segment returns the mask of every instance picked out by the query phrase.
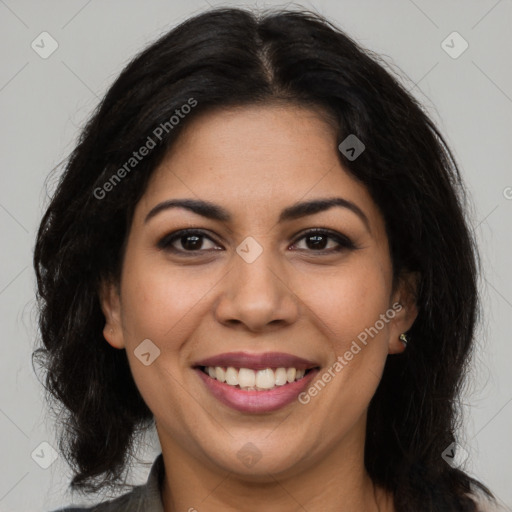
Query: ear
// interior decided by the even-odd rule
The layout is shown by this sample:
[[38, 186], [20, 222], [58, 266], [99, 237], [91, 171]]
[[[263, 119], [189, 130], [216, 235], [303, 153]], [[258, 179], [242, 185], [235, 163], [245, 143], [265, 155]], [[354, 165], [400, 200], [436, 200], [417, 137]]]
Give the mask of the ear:
[[105, 339], [112, 347], [120, 349], [125, 348], [123, 332], [121, 322], [121, 313], [120, 294], [118, 285], [114, 282], [110, 280], [102, 280], [99, 289], [99, 298], [102, 310], [105, 317], [105, 325], [103, 329], [103, 334]]
[[388, 350], [388, 354], [395, 354], [403, 352], [406, 347], [399, 339], [400, 334], [405, 333], [411, 328], [418, 315], [417, 300], [417, 295], [420, 282], [420, 274], [417, 272], [408, 272], [400, 277], [397, 288], [393, 294], [390, 306], [396, 313], [394, 317], [390, 322], [390, 336]]

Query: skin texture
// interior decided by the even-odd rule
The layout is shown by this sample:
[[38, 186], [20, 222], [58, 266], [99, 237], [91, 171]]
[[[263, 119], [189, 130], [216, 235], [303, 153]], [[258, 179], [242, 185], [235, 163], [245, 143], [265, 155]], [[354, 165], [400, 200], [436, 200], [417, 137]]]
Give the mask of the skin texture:
[[[162, 496], [166, 512], [195, 508], [200, 511], [298, 511], [393, 511], [391, 497], [372, 483], [365, 470], [363, 460], [367, 408], [379, 382], [388, 354], [397, 354], [405, 349], [398, 336], [409, 329], [417, 315], [412, 276], [407, 276], [392, 290], [392, 267], [383, 217], [365, 187], [345, 171], [339, 158], [335, 133], [316, 111], [291, 105], [255, 106], [205, 113], [190, 122], [151, 179], [147, 189], [136, 208], [127, 242], [120, 284], [104, 283], [100, 295], [105, 318], [104, 338], [114, 347], [126, 350], [135, 383], [155, 417], [166, 473]], [[359, 335], [397, 302], [403, 307], [307, 405], [297, 401], [269, 414], [249, 414], [230, 409], [212, 396], [191, 366], [195, 361], [221, 353], [241, 350], [253, 353], [281, 351], [318, 362], [323, 374]], [[279, 224], [280, 211], [296, 202], [335, 196], [355, 202], [368, 218], [368, 226], [350, 209], [338, 207]], [[160, 202], [178, 197], [207, 200], [226, 208], [233, 215], [230, 222], [211, 220], [181, 208], [165, 209], [144, 223], [147, 213]], [[182, 256], [157, 247], [165, 235], [186, 228], [199, 228], [207, 233], [199, 250]], [[303, 237], [303, 231], [320, 227], [334, 230], [350, 238], [357, 248], [322, 254]], [[256, 239], [264, 251], [253, 263], [247, 263], [235, 250], [248, 235]], [[160, 348], [160, 356], [147, 367], [133, 353], [143, 339], [149, 339]], [[236, 455], [249, 441], [257, 447], [262, 458], [249, 468]], [[326, 250], [339, 246], [334, 239], [328, 238]], [[185, 253], [179, 238], [171, 245]]]

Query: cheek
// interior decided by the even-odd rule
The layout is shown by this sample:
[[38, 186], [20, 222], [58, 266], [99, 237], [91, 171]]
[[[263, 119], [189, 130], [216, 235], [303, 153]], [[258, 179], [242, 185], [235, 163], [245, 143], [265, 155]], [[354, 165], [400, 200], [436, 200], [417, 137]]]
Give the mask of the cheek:
[[214, 289], [216, 281], [213, 277], [213, 273], [198, 272], [191, 269], [177, 269], [161, 261], [150, 261], [141, 257], [135, 257], [125, 262], [123, 274], [122, 302], [123, 324], [128, 331], [138, 337], [154, 339], [166, 346], [172, 346], [172, 340], [183, 338], [191, 327], [197, 324], [197, 317], [208, 298], [208, 292]]
[[[331, 357], [327, 366], [306, 392], [316, 408], [318, 415], [330, 418], [329, 428], [336, 424], [335, 430], [340, 433], [348, 431], [363, 413], [375, 392], [387, 358], [389, 323], [381, 319], [389, 310], [390, 282], [388, 268], [370, 260], [365, 264], [360, 259], [357, 264], [340, 268], [330, 276], [309, 284], [304, 283], [302, 290], [308, 306], [330, 345]], [[386, 316], [388, 322], [393, 316]]]
[[359, 259], [357, 264], [342, 266], [331, 273], [321, 276], [317, 274], [313, 279], [303, 280], [300, 286], [300, 296], [324, 327], [325, 334], [332, 341], [333, 347], [337, 353], [341, 350], [367, 328], [374, 325], [381, 315], [387, 310], [389, 303], [390, 286], [388, 272], [381, 266], [369, 260]]
[[[181, 358], [183, 358], [182, 347], [197, 327], [198, 315], [205, 314], [202, 310], [208, 291], [215, 284], [211, 278], [192, 276], [193, 272], [174, 269], [169, 265], [143, 255], [141, 250], [141, 254], [130, 253], [123, 266], [122, 287], [122, 323], [126, 349], [132, 375], [139, 391], [151, 411], [158, 417], [159, 411], [178, 410], [183, 401], [190, 398], [179, 383], [183, 381]], [[148, 338], [158, 348], [159, 352], [152, 345], [148, 345], [152, 362], [146, 366], [137, 356], [139, 344]]]

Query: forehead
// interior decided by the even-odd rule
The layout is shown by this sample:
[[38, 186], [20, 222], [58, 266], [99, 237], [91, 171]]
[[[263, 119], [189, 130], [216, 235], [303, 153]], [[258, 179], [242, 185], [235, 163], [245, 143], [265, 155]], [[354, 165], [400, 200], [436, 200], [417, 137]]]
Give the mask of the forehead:
[[320, 111], [297, 106], [276, 104], [261, 106], [248, 106], [218, 110], [201, 114], [187, 125], [166, 158], [175, 162], [186, 160], [203, 164], [207, 162], [218, 172], [230, 164], [236, 166], [237, 175], [264, 177], [263, 173], [273, 170], [276, 177], [293, 169], [297, 172], [304, 172], [316, 160], [315, 170], [329, 163], [335, 163], [336, 136], [333, 129], [322, 116]]
[[379, 213], [365, 186], [348, 172], [341, 163], [337, 147], [336, 132], [319, 110], [289, 105], [268, 105], [240, 107], [200, 114], [188, 123], [160, 165], [154, 172], [140, 206], [146, 214], [156, 203], [173, 198], [194, 198], [215, 202], [241, 216], [244, 212], [274, 217], [277, 212], [295, 202], [322, 197], [340, 196], [357, 203], [374, 223], [378, 221]]

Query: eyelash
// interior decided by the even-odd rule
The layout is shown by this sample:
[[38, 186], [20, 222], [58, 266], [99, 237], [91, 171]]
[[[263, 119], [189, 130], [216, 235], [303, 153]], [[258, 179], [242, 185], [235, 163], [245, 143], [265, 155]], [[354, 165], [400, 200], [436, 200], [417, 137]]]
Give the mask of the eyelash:
[[[325, 228], [314, 228], [300, 234], [291, 245], [295, 245], [300, 241], [310, 236], [319, 235], [323, 235], [335, 241], [338, 245], [336, 248], [318, 250], [310, 249], [298, 249], [301, 251], [311, 252], [317, 255], [326, 255], [340, 252], [344, 250], [354, 250], [358, 248], [350, 238], [335, 231]], [[188, 236], [196, 236], [206, 238], [215, 243], [217, 243], [203, 231], [196, 229], [184, 229], [169, 234], [163, 237], [157, 244], [159, 249], [169, 251], [175, 254], [190, 256], [195, 256], [201, 253], [215, 251], [219, 249], [181, 250], [171, 246], [175, 241]]]

